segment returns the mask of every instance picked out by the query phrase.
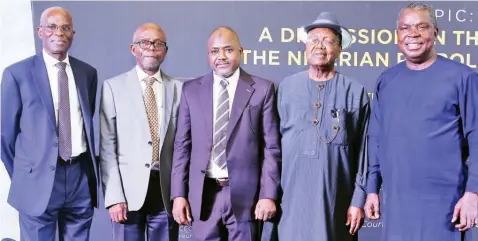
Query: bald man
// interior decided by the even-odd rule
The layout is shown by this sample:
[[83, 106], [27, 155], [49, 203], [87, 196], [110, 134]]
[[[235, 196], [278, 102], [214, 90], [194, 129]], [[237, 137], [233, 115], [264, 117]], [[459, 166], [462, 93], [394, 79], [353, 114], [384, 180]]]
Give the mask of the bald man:
[[11, 178], [11, 184], [8, 202], [19, 211], [21, 235], [21, 240], [36, 241], [54, 241], [57, 225], [60, 240], [73, 241], [88, 241], [94, 208], [97, 204], [98, 178], [98, 168], [94, 153], [93, 132], [93, 117], [97, 87], [97, 72], [95, 68], [69, 55], [68, 51], [73, 41], [74, 31], [72, 16], [64, 8], [52, 7], [43, 11], [37, 32], [43, 43], [42, 51], [33, 56], [7, 67], [3, 73], [1, 89], [1, 157]]
[[106, 207], [109, 211], [112, 222], [115, 241], [123, 240], [128, 241], [145, 241], [145, 236], [152, 241], [170, 241], [178, 239], [178, 226], [171, 217], [172, 204], [170, 200], [170, 180], [173, 150], [174, 135], [176, 130], [177, 114], [182, 85], [181, 81], [173, 78], [164, 73], [160, 67], [168, 51], [166, 36], [160, 26], [152, 23], [145, 23], [135, 31], [130, 49], [132, 54], [136, 59], [136, 66], [128, 72], [107, 80], [103, 84], [101, 102], [99, 114], [100, 118], [100, 160], [102, 181]]
[[173, 216], [177, 223], [192, 225], [194, 241], [218, 241], [222, 240], [245, 241], [256, 240], [257, 230], [256, 220], [268, 220], [275, 215], [277, 194], [280, 180], [279, 167], [280, 160], [278, 115], [275, 106], [275, 91], [273, 82], [249, 74], [240, 68], [240, 64], [243, 51], [235, 31], [226, 27], [220, 27], [211, 34], [208, 43], [209, 64], [213, 72], [185, 83], [179, 108], [178, 125], [174, 147], [171, 196], [174, 201]]

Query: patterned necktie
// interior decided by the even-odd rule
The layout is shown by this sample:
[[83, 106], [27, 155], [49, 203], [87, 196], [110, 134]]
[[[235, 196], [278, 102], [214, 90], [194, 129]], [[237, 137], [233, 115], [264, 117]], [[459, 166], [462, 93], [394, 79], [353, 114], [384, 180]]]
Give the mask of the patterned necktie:
[[222, 169], [226, 168], [227, 160], [226, 155], [227, 131], [227, 127], [229, 119], [229, 97], [227, 89], [228, 81], [224, 79], [220, 81], [221, 86], [216, 108], [216, 116], [215, 120], [214, 127], [215, 132], [213, 138], [213, 162]]
[[153, 89], [153, 84], [157, 79], [153, 77], [150, 77], [143, 80], [146, 84], [146, 88], [144, 94], [144, 99], [148, 120], [152, 142], [153, 151], [152, 156], [152, 162], [159, 161], [159, 134], [158, 113], [156, 100], [155, 95]]
[[58, 74], [59, 96], [58, 123], [59, 157], [64, 160], [70, 160], [72, 153], [71, 127], [70, 99], [69, 101], [69, 90], [68, 77], [66, 71], [66, 62], [58, 62], [55, 66], [59, 69]]

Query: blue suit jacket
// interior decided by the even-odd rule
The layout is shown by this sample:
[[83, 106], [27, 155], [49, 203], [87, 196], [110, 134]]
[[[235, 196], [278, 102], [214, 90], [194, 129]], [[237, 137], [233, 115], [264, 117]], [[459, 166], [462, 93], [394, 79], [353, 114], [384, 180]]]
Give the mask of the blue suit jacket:
[[[42, 54], [40, 53], [5, 68], [3, 73], [1, 89], [1, 158], [11, 178], [11, 183], [8, 203], [24, 214], [35, 216], [41, 215], [45, 210], [50, 198], [54, 181], [58, 155], [58, 143], [57, 130], [53, 104], [48, 76]], [[97, 207], [98, 177], [98, 167], [94, 153], [93, 130], [93, 117], [97, 87], [97, 72], [95, 68], [77, 59], [70, 56], [70, 62], [77, 88], [79, 101], [84, 122], [84, 130], [86, 135], [88, 151], [91, 157], [91, 167], [88, 172], [92, 203]]]

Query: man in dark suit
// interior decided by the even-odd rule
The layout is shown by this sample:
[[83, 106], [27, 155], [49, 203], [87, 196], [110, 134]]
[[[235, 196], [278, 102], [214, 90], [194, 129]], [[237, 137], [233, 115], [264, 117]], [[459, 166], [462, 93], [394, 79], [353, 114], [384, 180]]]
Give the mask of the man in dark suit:
[[21, 240], [40, 241], [55, 240], [56, 229], [58, 224], [60, 240], [83, 241], [89, 239], [89, 231], [94, 211], [93, 207], [97, 205], [98, 167], [95, 160], [94, 149], [92, 116], [94, 112], [97, 83], [97, 72], [93, 67], [68, 55], [68, 50], [71, 46], [74, 34], [72, 16], [63, 8], [53, 7], [42, 12], [38, 34], [43, 43], [43, 50], [38, 54], [7, 67], [3, 73], [1, 89], [1, 158], [11, 179], [11, 184], [8, 202], [19, 211], [21, 235]]
[[275, 107], [275, 91], [273, 82], [249, 74], [239, 68], [243, 51], [236, 33], [230, 28], [220, 27], [211, 34], [208, 44], [209, 62], [213, 72], [202, 77], [186, 82], [183, 87], [178, 116], [178, 127], [175, 140], [173, 160], [171, 196], [173, 200], [173, 217], [179, 224], [192, 224], [194, 240], [233, 240], [242, 241], [255, 240], [257, 228], [255, 220], [269, 220], [276, 213], [276, 201], [280, 178], [279, 167], [280, 155], [277, 111]]

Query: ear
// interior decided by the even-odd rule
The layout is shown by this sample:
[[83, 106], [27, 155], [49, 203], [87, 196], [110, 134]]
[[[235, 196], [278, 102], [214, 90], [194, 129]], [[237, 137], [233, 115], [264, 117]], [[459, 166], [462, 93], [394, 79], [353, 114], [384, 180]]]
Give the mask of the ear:
[[243, 53], [243, 49], [242, 45], [239, 49], [240, 54], [242, 57]]
[[136, 57], [135, 54], [135, 48], [136, 50], [135, 44], [131, 44], [130, 47], [130, 51], [132, 55]]
[[435, 38], [437, 38], [439, 30], [438, 28], [435, 28], [434, 33]]
[[41, 27], [37, 27], [37, 33], [38, 37], [42, 39], [43, 37], [43, 29]]

